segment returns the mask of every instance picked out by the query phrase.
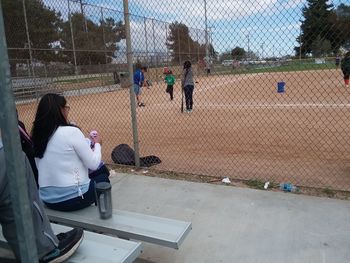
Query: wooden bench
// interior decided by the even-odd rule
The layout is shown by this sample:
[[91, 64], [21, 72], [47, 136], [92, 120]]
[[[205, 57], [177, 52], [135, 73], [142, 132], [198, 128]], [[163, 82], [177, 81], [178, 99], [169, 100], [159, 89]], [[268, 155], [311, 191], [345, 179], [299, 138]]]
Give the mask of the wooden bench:
[[[121, 262], [129, 263], [133, 262], [140, 254], [142, 251], [142, 244], [138, 242], [130, 241], [113, 237], [90, 232], [84, 230], [84, 238], [78, 249], [68, 261], [73, 263], [90, 263], [95, 262], [112, 263], [123, 263]], [[72, 228], [69, 227], [55, 224], [51, 224], [55, 234], [68, 231]], [[0, 228], [0, 246], [4, 248], [9, 248], [7, 243], [2, 234], [1, 227]]]
[[112, 218], [105, 220], [100, 219], [97, 207], [95, 205], [81, 210], [72, 212], [63, 212], [47, 209], [46, 212], [51, 222], [77, 227], [81, 227], [87, 230], [94, 231], [101, 233], [108, 234], [122, 238], [142, 241], [159, 245], [176, 249], [178, 249], [181, 244], [192, 228], [191, 222], [187, 222], [130, 212], [118, 210], [113, 210], [113, 214]]

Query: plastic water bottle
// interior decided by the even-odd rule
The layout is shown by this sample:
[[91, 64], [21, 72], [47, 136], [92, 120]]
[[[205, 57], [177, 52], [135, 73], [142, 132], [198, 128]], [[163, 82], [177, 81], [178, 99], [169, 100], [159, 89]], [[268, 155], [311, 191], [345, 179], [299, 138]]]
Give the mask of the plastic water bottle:
[[290, 183], [281, 183], [280, 185], [280, 189], [286, 192], [299, 192], [299, 191], [298, 187], [297, 187]]
[[95, 188], [97, 203], [100, 216], [101, 219], [107, 219], [112, 217], [112, 204], [111, 189], [112, 187], [110, 183], [106, 182], [98, 182], [100, 183], [96, 183]]

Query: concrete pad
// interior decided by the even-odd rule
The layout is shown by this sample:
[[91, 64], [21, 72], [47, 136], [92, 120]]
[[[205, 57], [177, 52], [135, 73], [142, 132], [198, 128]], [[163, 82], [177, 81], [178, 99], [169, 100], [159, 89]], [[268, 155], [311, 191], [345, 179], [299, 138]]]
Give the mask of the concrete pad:
[[179, 263], [190, 262], [210, 262], [279, 263], [283, 262], [294, 263], [312, 262], [321, 263], [329, 262], [334, 263], [350, 262], [350, 201], [313, 197], [280, 192], [274, 192], [226, 186], [181, 181], [118, 173], [112, 180], [113, 208], [193, 222], [193, 229], [182, 245], [179, 250], [171, 249], [144, 243], [144, 250], [141, 256], [136, 262], [140, 263], [151, 262], [175, 262]]

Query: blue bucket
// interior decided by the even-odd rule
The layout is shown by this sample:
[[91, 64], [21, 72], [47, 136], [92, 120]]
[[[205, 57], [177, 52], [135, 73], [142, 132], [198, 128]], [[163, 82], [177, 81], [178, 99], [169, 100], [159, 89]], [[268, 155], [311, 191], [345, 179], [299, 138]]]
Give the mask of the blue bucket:
[[287, 83], [283, 82], [278, 82], [277, 85], [277, 92], [280, 93], [284, 93], [285, 91], [285, 84]]

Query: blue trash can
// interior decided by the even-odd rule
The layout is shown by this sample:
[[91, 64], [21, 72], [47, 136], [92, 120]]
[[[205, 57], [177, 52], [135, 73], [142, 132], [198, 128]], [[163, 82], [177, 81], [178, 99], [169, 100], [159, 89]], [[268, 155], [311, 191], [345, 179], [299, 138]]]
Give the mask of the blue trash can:
[[283, 82], [278, 82], [277, 85], [277, 92], [280, 93], [284, 93], [285, 91], [285, 84], [287, 83]]

